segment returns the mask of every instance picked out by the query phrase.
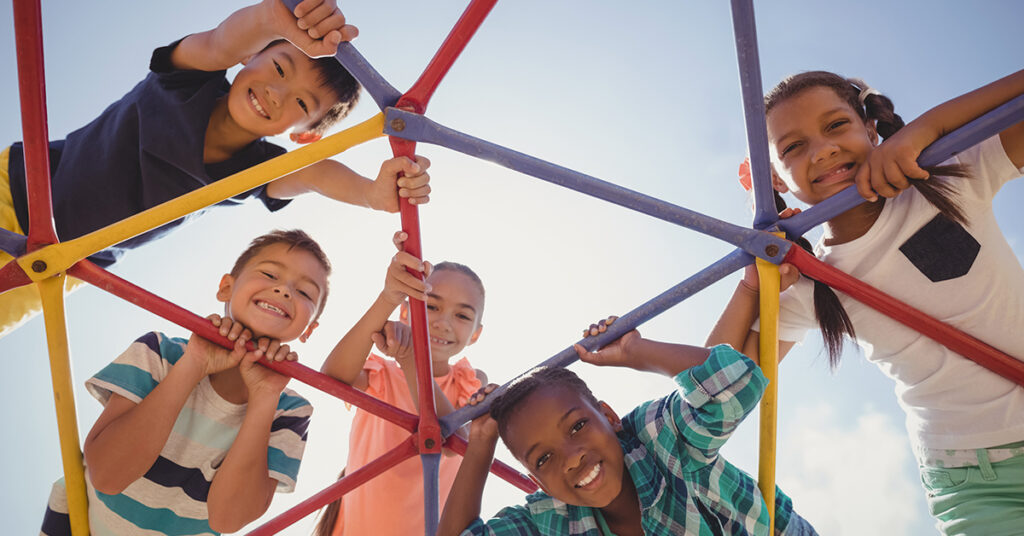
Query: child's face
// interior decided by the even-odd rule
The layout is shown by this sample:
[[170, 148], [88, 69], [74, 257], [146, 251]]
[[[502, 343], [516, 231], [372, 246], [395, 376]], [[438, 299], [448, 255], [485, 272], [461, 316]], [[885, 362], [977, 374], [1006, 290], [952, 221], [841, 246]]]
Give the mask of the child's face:
[[275, 243], [263, 248], [245, 264], [237, 277], [223, 276], [217, 295], [218, 299], [226, 304], [226, 314], [236, 322], [240, 322], [251, 330], [257, 336], [264, 336], [288, 342], [316, 327], [310, 322], [316, 317], [327, 280], [326, 270], [313, 254], [300, 248], [290, 248], [286, 243]]
[[570, 504], [600, 508], [607, 506], [623, 492], [623, 478], [627, 478], [623, 451], [615, 432], [621, 428], [621, 421], [610, 407], [603, 403], [596, 407], [573, 389], [552, 386], [539, 388], [524, 399], [506, 424], [503, 437], [509, 450], [528, 470], [531, 478], [549, 495]]
[[790, 190], [802, 202], [813, 205], [837, 193], [853, 183], [859, 165], [863, 163], [877, 142], [874, 126], [865, 124], [854, 110], [829, 87], [811, 87], [775, 105], [767, 117], [767, 129], [776, 189], [782, 192]]
[[228, 97], [228, 112], [235, 123], [248, 132], [259, 137], [281, 134], [294, 127], [297, 131], [303, 131], [314, 124], [337, 100], [333, 90], [321, 84], [319, 72], [315, 70], [312, 60], [301, 51], [289, 43], [280, 43], [263, 51], [249, 59], [233, 80]]
[[426, 303], [432, 360], [447, 362], [451, 358], [458, 355], [466, 346], [475, 342], [481, 333], [482, 327], [480, 320], [484, 305], [484, 297], [477, 283], [468, 276], [458, 271], [445, 269], [433, 272], [427, 280], [431, 287]]

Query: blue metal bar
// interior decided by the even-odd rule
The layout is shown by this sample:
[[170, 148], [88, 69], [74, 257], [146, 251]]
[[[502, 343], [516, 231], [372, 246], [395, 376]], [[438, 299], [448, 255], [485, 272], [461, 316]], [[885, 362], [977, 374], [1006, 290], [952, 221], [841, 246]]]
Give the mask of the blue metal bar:
[[24, 255], [26, 248], [26, 236], [4, 229], [0, 229], [0, 249], [10, 255], [16, 258]]
[[423, 469], [425, 536], [435, 536], [437, 532], [439, 521], [439, 467], [441, 454], [420, 454]]
[[[387, 82], [365, 59], [350, 42], [342, 42], [339, 46], [335, 57], [356, 79], [367, 91], [381, 110], [394, 105], [401, 96], [400, 92]], [[292, 13], [301, 0], [282, 0]]]
[[[631, 311], [614, 322], [605, 333], [595, 337], [587, 337], [577, 342], [589, 350], [599, 348], [611, 342], [726, 276], [753, 262], [753, 257], [741, 249], [737, 249], [701, 271]], [[465, 423], [489, 411], [492, 400], [506, 389], [511, 381], [506, 383], [490, 395], [481, 403], [474, 406], [465, 406], [441, 418], [442, 436], [447, 437]], [[565, 367], [579, 358], [572, 345], [536, 366]]]
[[[476, 158], [483, 159], [566, 188], [668, 221], [736, 245], [753, 255], [778, 265], [790, 247], [790, 242], [766, 233], [734, 225], [623, 187], [613, 184], [462, 133], [441, 125], [421, 115], [393, 108], [386, 110], [386, 134], [415, 141], [440, 145]], [[395, 125], [400, 125], [401, 131], [395, 131]]]
[[754, 196], [755, 212], [753, 226], [757, 229], [765, 229], [773, 225], [779, 218], [775, 206], [771, 175], [761, 74], [756, 34], [755, 18], [751, 0], [732, 0], [733, 25], [737, 55], [747, 137], [748, 151], [750, 156], [752, 192]]
[[[1023, 120], [1024, 120], [1024, 95], [1021, 95], [975, 119], [934, 142], [922, 152], [918, 159], [919, 164], [923, 166], [934, 166]], [[841, 192], [794, 216], [780, 221], [778, 225], [791, 236], [801, 236], [810, 229], [864, 202], [855, 186], [850, 186]]]

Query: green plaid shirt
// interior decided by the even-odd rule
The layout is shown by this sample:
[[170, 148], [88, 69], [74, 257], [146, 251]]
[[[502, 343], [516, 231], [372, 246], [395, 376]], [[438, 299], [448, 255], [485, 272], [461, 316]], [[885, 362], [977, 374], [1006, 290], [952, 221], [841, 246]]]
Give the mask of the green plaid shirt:
[[[646, 535], [768, 535], [769, 516], [765, 503], [754, 479], [719, 456], [718, 452], [738, 424], [756, 407], [767, 383], [759, 368], [742, 354], [725, 345], [714, 347], [706, 362], [674, 377], [679, 389], [665, 397], [642, 404], [625, 417], [619, 437], [629, 474], [635, 483], [642, 512], [642, 524]], [[567, 504], [540, 492], [526, 496], [527, 505], [506, 507], [486, 523], [478, 519], [464, 531], [463, 535], [603, 536], [595, 509]], [[777, 488], [776, 534], [782, 534], [792, 515], [792, 501]]]

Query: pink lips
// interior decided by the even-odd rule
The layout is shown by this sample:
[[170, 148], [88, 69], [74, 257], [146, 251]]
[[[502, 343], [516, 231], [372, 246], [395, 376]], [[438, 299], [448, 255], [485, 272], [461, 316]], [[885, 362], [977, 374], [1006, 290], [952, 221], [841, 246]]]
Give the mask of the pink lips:
[[814, 179], [813, 183], [820, 185], [827, 185], [839, 183], [853, 179], [853, 166], [849, 163], [836, 166]]

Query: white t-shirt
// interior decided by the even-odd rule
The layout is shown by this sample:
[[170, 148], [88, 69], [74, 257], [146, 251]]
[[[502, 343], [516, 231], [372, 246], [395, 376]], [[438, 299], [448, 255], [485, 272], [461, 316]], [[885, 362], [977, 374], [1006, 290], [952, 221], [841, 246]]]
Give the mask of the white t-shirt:
[[[949, 179], [957, 188], [957, 197], [970, 222], [965, 230], [949, 220], [937, 219], [938, 211], [913, 188], [886, 202], [880, 217], [867, 233], [854, 241], [830, 247], [819, 242], [815, 252], [819, 259], [975, 337], [1016, 358], [1024, 361], [1024, 269], [999, 229], [992, 210], [992, 198], [1005, 182], [1022, 175], [1006, 155], [997, 135], [957, 155], [948, 162], [968, 165], [971, 179]], [[1024, 389], [842, 293], [838, 294], [854, 325], [858, 341], [868, 358], [896, 383], [895, 391], [904, 410], [911, 439], [917, 446], [942, 449], [974, 449], [1024, 440]], [[809, 328], [817, 328], [813, 304], [813, 282], [804, 278], [781, 296], [780, 340], [801, 341]]]

